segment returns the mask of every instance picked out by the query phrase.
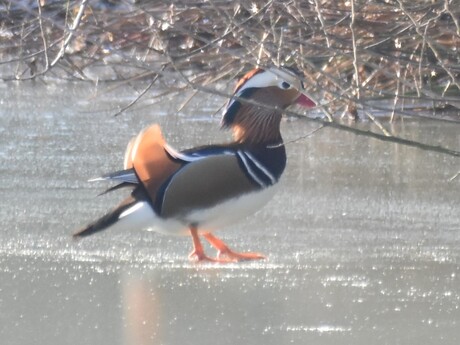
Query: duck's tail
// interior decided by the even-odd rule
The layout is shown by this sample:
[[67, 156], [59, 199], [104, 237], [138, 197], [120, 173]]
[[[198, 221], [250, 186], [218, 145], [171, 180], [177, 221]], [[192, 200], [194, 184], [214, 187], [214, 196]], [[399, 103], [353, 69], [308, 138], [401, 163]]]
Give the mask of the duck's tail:
[[73, 238], [80, 238], [88, 236], [106, 229], [117, 222], [120, 218], [120, 215], [131, 207], [136, 204], [137, 200], [131, 196], [126, 199], [120, 204], [116, 207], [100, 218], [92, 222], [85, 227], [81, 228], [73, 233]]

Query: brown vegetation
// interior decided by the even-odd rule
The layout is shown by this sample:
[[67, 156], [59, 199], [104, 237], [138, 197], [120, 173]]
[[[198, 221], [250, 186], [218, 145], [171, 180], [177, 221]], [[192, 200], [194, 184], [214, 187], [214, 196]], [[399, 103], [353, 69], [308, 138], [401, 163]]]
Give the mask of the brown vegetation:
[[[0, 77], [5, 80], [28, 79], [43, 76], [100, 81], [122, 81], [143, 79], [149, 82], [144, 94], [154, 85], [172, 88], [171, 92], [189, 88], [201, 91], [217, 92], [215, 88], [207, 87], [221, 80], [232, 79], [252, 66], [292, 65], [303, 71], [310, 95], [322, 101], [322, 111], [327, 117], [343, 115], [373, 118], [369, 109], [378, 110], [391, 117], [397, 115], [426, 116], [460, 121], [460, 5], [453, 0], [437, 1], [380, 0], [366, 1], [357, 0], [225, 1], [220, 0], [198, 1], [176, 0], [163, 1], [131, 0], [80, 1], [58, 0], [2, 1], [0, 9]], [[161, 74], [172, 71], [178, 75], [174, 86], [162, 84]]]

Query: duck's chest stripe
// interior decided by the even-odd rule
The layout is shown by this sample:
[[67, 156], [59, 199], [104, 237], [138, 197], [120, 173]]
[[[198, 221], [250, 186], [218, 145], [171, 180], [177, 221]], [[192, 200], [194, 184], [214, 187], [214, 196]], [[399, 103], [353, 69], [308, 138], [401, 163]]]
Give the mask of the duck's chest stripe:
[[250, 153], [246, 151], [238, 150], [237, 154], [242, 164], [242, 168], [251, 179], [261, 187], [267, 187], [276, 183], [277, 179], [271, 172]]

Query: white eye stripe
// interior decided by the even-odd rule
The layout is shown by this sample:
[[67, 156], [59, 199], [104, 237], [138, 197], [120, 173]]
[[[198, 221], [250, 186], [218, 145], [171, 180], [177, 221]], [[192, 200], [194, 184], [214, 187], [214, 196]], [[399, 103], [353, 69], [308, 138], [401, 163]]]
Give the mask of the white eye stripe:
[[[288, 89], [292, 87], [296, 87], [297, 89], [302, 90], [301, 83], [296, 77], [287, 72], [280, 69], [270, 68], [272, 69], [256, 74], [251, 78], [240, 88], [239, 93], [240, 95], [243, 90], [251, 88], [261, 88], [265, 87], [276, 86], [282, 89]], [[285, 84], [288, 84], [287, 88]]]
[[277, 86], [278, 82], [278, 80], [277, 76], [269, 71], [265, 71], [255, 75], [251, 78], [243, 85], [239, 91], [240, 92], [245, 89], [252, 88], [259, 88], [273, 86]]
[[283, 69], [271, 68], [270, 70], [273, 74], [277, 75], [279, 79], [283, 80], [290, 84], [290, 87], [296, 88], [298, 91], [302, 91], [306, 89], [305, 88], [303, 81], [298, 78], [293, 72]]

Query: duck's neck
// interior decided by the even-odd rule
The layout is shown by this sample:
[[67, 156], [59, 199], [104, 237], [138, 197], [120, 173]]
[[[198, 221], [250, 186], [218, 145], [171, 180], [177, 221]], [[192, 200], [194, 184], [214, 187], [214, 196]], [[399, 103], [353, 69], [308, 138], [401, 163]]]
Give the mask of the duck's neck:
[[232, 127], [235, 141], [239, 143], [252, 146], [267, 145], [276, 145], [282, 143], [282, 137], [280, 131], [280, 125], [282, 113], [278, 110], [267, 111], [267, 109], [251, 106], [245, 106], [239, 114], [237, 115], [235, 123]]

